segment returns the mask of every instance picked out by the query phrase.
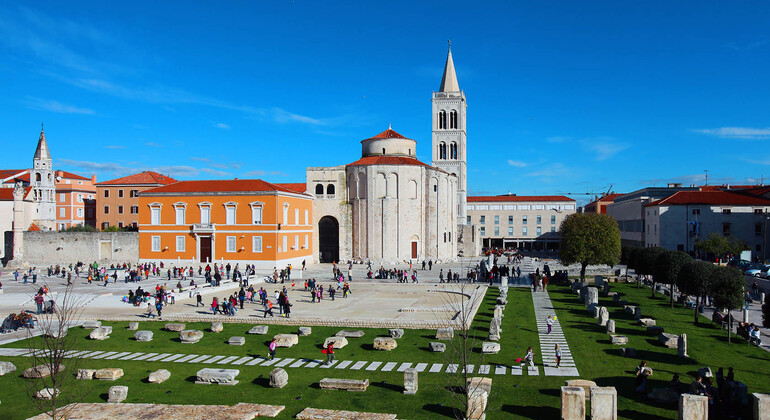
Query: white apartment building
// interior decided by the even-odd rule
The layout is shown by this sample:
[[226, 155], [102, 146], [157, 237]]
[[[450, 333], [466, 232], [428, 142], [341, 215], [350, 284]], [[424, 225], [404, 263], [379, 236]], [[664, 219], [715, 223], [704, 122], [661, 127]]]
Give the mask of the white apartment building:
[[478, 234], [481, 239], [483, 247], [509, 249], [540, 250], [558, 250], [560, 239], [558, 232], [562, 221], [569, 215], [576, 212], [576, 200], [563, 196], [529, 196], [501, 195], [499, 196], [471, 196], [467, 198], [467, 224], [477, 227]]
[[679, 191], [666, 198], [649, 203], [644, 207], [645, 217], [645, 246], [659, 246], [667, 249], [694, 252], [695, 243], [699, 240], [704, 239], [711, 233], [734, 237], [745, 242], [751, 248], [752, 260], [766, 260], [768, 256], [766, 251], [768, 240], [766, 233], [770, 208], [770, 200], [744, 193], [727, 191]]

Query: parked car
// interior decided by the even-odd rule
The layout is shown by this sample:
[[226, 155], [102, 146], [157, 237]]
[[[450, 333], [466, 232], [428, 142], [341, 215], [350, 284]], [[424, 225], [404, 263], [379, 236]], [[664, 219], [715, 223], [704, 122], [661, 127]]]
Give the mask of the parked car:
[[745, 276], [746, 275], [757, 277], [767, 277], [768, 273], [768, 269], [770, 269], [770, 266], [759, 264], [751, 264], [744, 272]]

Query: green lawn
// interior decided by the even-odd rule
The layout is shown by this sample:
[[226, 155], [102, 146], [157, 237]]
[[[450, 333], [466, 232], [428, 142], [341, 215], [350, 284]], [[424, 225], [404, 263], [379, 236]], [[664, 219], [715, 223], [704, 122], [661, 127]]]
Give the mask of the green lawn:
[[[85, 359], [81, 366], [89, 368], [122, 367], [126, 376], [115, 382], [89, 381], [80, 382], [89, 393], [85, 401], [104, 402], [110, 385], [126, 385], [130, 388], [127, 402], [226, 404], [245, 402], [286, 405], [280, 418], [291, 418], [305, 407], [310, 407], [396, 413], [406, 419], [451, 418], [460, 404], [450, 390], [461, 378], [451, 374], [420, 373], [418, 395], [402, 395], [403, 374], [398, 372], [376, 372], [329, 369], [286, 368], [290, 384], [281, 390], [267, 387], [268, 374], [274, 367], [263, 367]], [[653, 317], [669, 332], [688, 334], [691, 360], [683, 361], [676, 356], [676, 350], [660, 346], [619, 307], [612, 307], [610, 299], [600, 298], [617, 323], [617, 332], [629, 336], [630, 344], [656, 370], [649, 387], [664, 386], [674, 372], [679, 372], [684, 383], [699, 366], [735, 366], [737, 379], [747, 384], [750, 392], [769, 392], [766, 378], [770, 376], [770, 358], [767, 353], [741, 342], [727, 346], [724, 332], [711, 325], [692, 326], [692, 311], [666, 308], [667, 301], [648, 299], [649, 289], [636, 290], [630, 285], [613, 285], [613, 290], [622, 292], [630, 303], [642, 305], [644, 315]], [[621, 418], [676, 418], [675, 408], [653, 406], [633, 395], [633, 369], [639, 360], [619, 357], [617, 347], [610, 344], [606, 335], [566, 286], [550, 286], [550, 293], [582, 377], [595, 380], [599, 385], [615, 386], [618, 390]], [[154, 331], [154, 340], [148, 343], [133, 341], [133, 331], [124, 330], [128, 322], [103, 323], [115, 327], [110, 339], [102, 341], [87, 340], [88, 330], [78, 328], [70, 331], [79, 335], [83, 349], [209, 355], [265, 355], [267, 342], [273, 334], [297, 332], [294, 326], [270, 326], [268, 336], [247, 335], [248, 324], [225, 324], [224, 332], [217, 334], [207, 332], [209, 324], [188, 324], [188, 328], [202, 329], [206, 334], [198, 344], [178, 343], [178, 334], [162, 330], [163, 322], [140, 322], [140, 329]], [[516, 357], [522, 357], [528, 346], [539, 347], [530, 290], [511, 288], [502, 326], [501, 351], [498, 355], [481, 355], [478, 348], [487, 335], [497, 290], [489, 290], [468, 334], [477, 346], [472, 353], [472, 364], [511, 364]], [[487, 418], [559, 418], [559, 389], [565, 378], [491, 375], [493, 387]], [[428, 343], [434, 340], [435, 330], [408, 330], [393, 352], [371, 350], [373, 338], [387, 334], [387, 329], [367, 329], [364, 338], [350, 338], [348, 346], [335, 352], [338, 360], [448, 363], [452, 352], [441, 354], [428, 351]], [[37, 413], [25, 394], [20, 372], [32, 363], [28, 358], [3, 357], [17, 364], [18, 372], [0, 378], [0, 418], [24, 418]], [[300, 338], [299, 344], [289, 349], [278, 349], [277, 357], [320, 358], [323, 339], [340, 331], [338, 327], [313, 327], [312, 335]], [[204, 367], [240, 368], [237, 386], [194, 385], [195, 372]], [[316, 384], [324, 377], [370, 379], [371, 385], [365, 393], [320, 390]], [[162, 384], [145, 383], [149, 372], [164, 367], [172, 372], [172, 378]], [[225, 342], [233, 335], [246, 336], [246, 346], [230, 346]], [[8, 347], [22, 347], [23, 343], [13, 343]]]

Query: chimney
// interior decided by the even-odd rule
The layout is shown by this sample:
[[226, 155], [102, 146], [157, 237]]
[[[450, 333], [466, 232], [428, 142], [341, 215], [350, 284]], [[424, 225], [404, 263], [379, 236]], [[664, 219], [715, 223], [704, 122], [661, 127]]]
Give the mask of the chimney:
[[92, 184], [96, 184], [97, 182], [97, 177], [96, 175], [92, 175], [91, 180], [92, 180]]

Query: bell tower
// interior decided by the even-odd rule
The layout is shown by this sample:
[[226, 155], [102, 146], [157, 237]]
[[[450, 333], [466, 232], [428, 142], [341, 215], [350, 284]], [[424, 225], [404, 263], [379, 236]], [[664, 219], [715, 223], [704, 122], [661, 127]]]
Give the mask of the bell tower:
[[433, 93], [432, 100], [432, 165], [457, 176], [458, 185], [457, 190], [457, 220], [459, 225], [465, 225], [467, 221], [466, 203], [467, 193], [467, 168], [466, 145], [467, 138], [466, 127], [466, 111], [467, 105], [464, 93], [459, 87], [454, 65], [450, 42], [444, 71], [439, 90]]
[[32, 195], [34, 203], [35, 213], [33, 217], [33, 223], [43, 230], [56, 230], [56, 212], [54, 172], [52, 168], [52, 158], [47, 143], [42, 125], [41, 126], [41, 131], [33, 160], [33, 167], [30, 173], [30, 184], [32, 188]]

